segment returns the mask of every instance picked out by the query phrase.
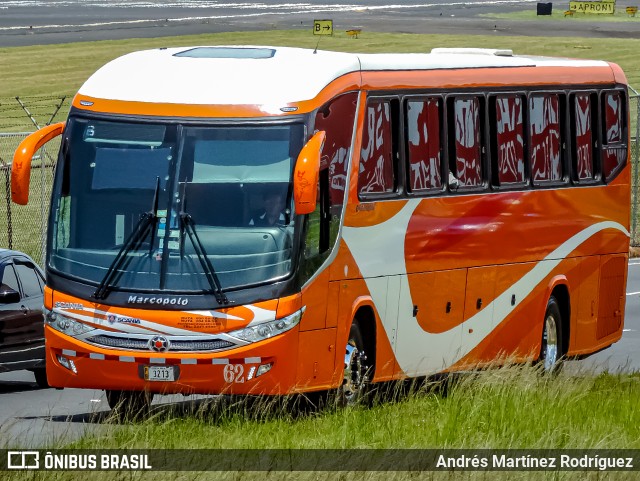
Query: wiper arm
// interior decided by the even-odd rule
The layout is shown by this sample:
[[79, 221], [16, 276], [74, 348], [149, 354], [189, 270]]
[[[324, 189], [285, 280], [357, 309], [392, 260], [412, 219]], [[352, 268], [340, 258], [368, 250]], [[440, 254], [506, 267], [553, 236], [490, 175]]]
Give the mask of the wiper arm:
[[182, 207], [180, 214], [181, 225], [187, 233], [207, 279], [216, 299], [219, 304], [229, 304], [229, 300], [223, 290], [221, 284], [213, 266], [195, 229], [195, 224], [190, 214], [185, 212], [186, 206], [186, 187], [187, 181], [183, 184]]
[[[159, 177], [157, 177], [155, 190], [152, 205], [152, 210], [143, 214], [134, 228], [131, 234], [123, 244], [118, 253], [109, 267], [107, 272], [94, 293], [92, 298], [99, 299], [105, 299], [113, 286], [116, 277], [128, 260], [127, 254], [138, 249], [148, 234], [150, 230], [153, 232], [157, 218], [157, 212], [159, 192]], [[152, 235], [152, 244], [154, 239]]]

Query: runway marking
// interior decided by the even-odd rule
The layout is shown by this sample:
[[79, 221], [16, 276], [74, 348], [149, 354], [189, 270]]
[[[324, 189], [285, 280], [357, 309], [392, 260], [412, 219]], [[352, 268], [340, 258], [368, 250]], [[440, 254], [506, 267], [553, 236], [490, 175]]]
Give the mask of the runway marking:
[[632, 332], [635, 330], [631, 329], [623, 329], [623, 332]]
[[629, 262], [628, 265], [631, 266], [640, 266], [640, 261], [635, 261], [637, 262]]
[[627, 296], [637, 295], [640, 294], [640, 291], [636, 292], [626, 293]]

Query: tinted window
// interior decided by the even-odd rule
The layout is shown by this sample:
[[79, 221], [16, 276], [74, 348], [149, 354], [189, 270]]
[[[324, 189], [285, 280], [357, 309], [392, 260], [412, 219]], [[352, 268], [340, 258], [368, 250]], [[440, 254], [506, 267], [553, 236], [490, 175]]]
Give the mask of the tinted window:
[[5, 285], [18, 292], [20, 291], [16, 275], [13, 268], [12, 264], [8, 264], [0, 268], [2, 271], [2, 277], [0, 283], [1, 284]]
[[367, 106], [365, 125], [363, 136], [359, 172], [359, 192], [364, 194], [371, 193], [388, 193], [393, 192], [395, 187], [394, 182], [393, 151], [391, 125], [391, 107], [389, 101], [374, 100], [369, 102]]
[[318, 111], [315, 120], [315, 131], [325, 131], [326, 135], [325, 143], [322, 151], [321, 170], [328, 169], [330, 202], [332, 206], [342, 205], [344, 198], [347, 175], [347, 166], [352, 139], [356, 108], [358, 97], [357, 93], [348, 93], [333, 100]]
[[409, 175], [409, 181], [408, 186], [410, 191], [415, 192], [432, 189], [440, 189], [442, 185], [441, 172], [441, 131], [440, 127], [441, 111], [441, 103], [439, 99], [431, 98], [423, 100], [412, 100], [407, 102], [406, 120], [408, 143]]
[[33, 268], [23, 264], [17, 264], [16, 262], [15, 267], [23, 288], [23, 292], [25, 297], [32, 297], [42, 295], [42, 290], [39, 283], [38, 276]]
[[454, 102], [453, 115], [455, 138], [454, 148], [455, 156], [450, 167], [452, 173], [457, 179], [460, 186], [481, 186], [483, 181], [482, 170], [482, 157], [480, 111], [480, 102], [478, 98], [456, 98]]
[[624, 98], [621, 92], [606, 92], [602, 97], [603, 104], [602, 109], [604, 119], [603, 124], [603, 172], [606, 178], [609, 178], [614, 171], [621, 165], [625, 163], [627, 155], [627, 148], [624, 133], [624, 124], [626, 117], [624, 109], [625, 107]]
[[573, 96], [572, 101], [572, 119], [573, 137], [574, 143], [573, 147], [574, 153], [573, 157], [574, 161], [574, 175], [577, 180], [586, 180], [593, 179], [595, 174], [594, 152], [593, 145], [594, 138], [593, 131], [593, 102], [590, 94], [586, 93], [578, 93]]
[[524, 104], [521, 96], [499, 96], [495, 98], [495, 134], [493, 146], [494, 169], [496, 169], [497, 185], [503, 185], [525, 182], [524, 135], [523, 108]]
[[534, 183], [551, 182], [563, 180], [562, 159], [561, 153], [560, 102], [559, 95], [554, 94], [532, 96], [529, 101], [531, 160], [531, 172]]

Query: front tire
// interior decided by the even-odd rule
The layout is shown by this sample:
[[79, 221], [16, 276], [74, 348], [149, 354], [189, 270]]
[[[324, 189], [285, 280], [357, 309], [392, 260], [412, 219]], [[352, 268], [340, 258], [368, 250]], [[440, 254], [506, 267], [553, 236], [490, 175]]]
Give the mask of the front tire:
[[352, 406], [357, 404], [366, 397], [371, 371], [365, 351], [365, 345], [359, 325], [356, 320], [351, 326], [348, 340], [345, 352], [344, 365], [343, 382], [338, 392], [338, 403], [343, 406]]
[[539, 358], [539, 362], [542, 372], [547, 373], [556, 373], [560, 371], [562, 367], [563, 356], [562, 347], [563, 343], [562, 332], [562, 319], [559, 305], [555, 297], [551, 296], [548, 303], [543, 323], [543, 329], [541, 347]]
[[153, 397], [153, 394], [145, 391], [132, 391], [106, 390], [105, 392], [108, 405], [120, 421], [135, 421], [143, 418], [148, 414]]

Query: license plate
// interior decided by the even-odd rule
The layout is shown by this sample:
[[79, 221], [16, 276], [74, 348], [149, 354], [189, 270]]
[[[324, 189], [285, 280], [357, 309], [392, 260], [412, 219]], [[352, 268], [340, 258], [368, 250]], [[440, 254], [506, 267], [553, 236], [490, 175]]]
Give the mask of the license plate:
[[148, 381], [175, 381], [175, 371], [173, 366], [144, 366], [144, 379]]

